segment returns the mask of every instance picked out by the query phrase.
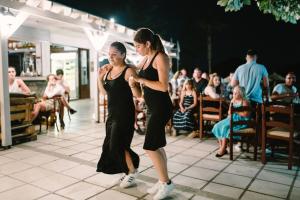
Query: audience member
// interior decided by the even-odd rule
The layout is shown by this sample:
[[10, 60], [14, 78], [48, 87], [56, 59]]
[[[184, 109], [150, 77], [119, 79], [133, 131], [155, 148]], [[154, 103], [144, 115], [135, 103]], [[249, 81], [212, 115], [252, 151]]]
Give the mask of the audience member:
[[215, 98], [220, 98], [221, 91], [220, 87], [221, 87], [220, 77], [215, 72], [211, 77], [207, 86], [204, 90], [204, 94], [211, 97], [212, 98], [217, 99]]
[[30, 89], [27, 86], [22, 79], [17, 79], [16, 76], [16, 71], [14, 67], [10, 66], [9, 68], [8, 66], [8, 75], [9, 89], [9, 93], [18, 93], [27, 95], [31, 93]]
[[209, 82], [205, 79], [200, 76], [202, 76], [202, 72], [199, 68], [195, 68], [193, 74], [193, 83], [195, 88], [198, 95], [202, 93], [203, 93], [203, 92], [206, 87], [208, 83]]
[[185, 81], [183, 89], [181, 93], [179, 107], [181, 108], [177, 111], [176, 111], [173, 117], [173, 125], [175, 129], [175, 133], [174, 133], [176, 136], [176, 131], [182, 130], [190, 132], [194, 130], [195, 126], [195, 121], [193, 115], [193, 111], [197, 104], [197, 95], [195, 90], [193, 86], [193, 80], [189, 79]]
[[296, 79], [296, 75], [292, 72], [288, 72], [285, 78], [285, 83], [281, 83], [276, 85], [273, 90], [271, 98], [272, 101], [281, 101], [287, 103], [293, 103], [300, 104], [299, 94], [296, 87], [295, 88]]
[[[219, 144], [219, 149], [217, 155], [216, 153], [216, 157], [221, 157], [226, 154], [228, 153], [226, 149], [227, 147], [227, 138], [229, 137], [230, 129], [230, 119], [231, 115], [230, 111], [230, 107], [229, 106], [228, 117], [222, 120], [215, 124], [212, 130], [212, 132], [218, 140]], [[244, 88], [239, 86], [235, 86], [233, 92], [233, 97], [231, 101], [230, 106], [238, 107], [245, 106], [249, 106], [249, 102], [247, 100], [245, 96], [245, 92]], [[249, 112], [242, 112], [240, 113], [234, 113], [233, 116], [233, 120], [236, 121], [245, 120], [249, 120], [250, 114]], [[247, 127], [244, 125], [237, 125], [239, 126], [234, 126], [234, 130], [239, 130]]]
[[246, 63], [238, 67], [235, 72], [231, 81], [231, 86], [233, 87], [237, 85], [241, 85], [240, 86], [245, 88], [246, 96], [249, 100], [250, 100], [251, 104], [260, 103], [260, 105], [263, 101], [261, 82], [262, 80], [264, 89], [267, 89], [269, 85], [268, 80], [268, 73], [264, 65], [260, 64], [257, 63], [257, 52], [254, 50], [248, 50], [246, 57]]

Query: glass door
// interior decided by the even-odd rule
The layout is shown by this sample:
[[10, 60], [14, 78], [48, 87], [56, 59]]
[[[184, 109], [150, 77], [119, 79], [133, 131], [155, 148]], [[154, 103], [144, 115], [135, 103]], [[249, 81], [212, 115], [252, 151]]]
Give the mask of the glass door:
[[89, 75], [89, 51], [86, 49], [79, 49], [79, 73], [79, 89], [80, 99], [86, 98], [90, 98], [90, 94]]
[[51, 52], [51, 73], [56, 74], [56, 70], [59, 69], [63, 69], [64, 73], [64, 79], [69, 86], [71, 91], [70, 92], [70, 98], [73, 99], [78, 99], [79, 97], [79, 86], [78, 73], [79, 75], [78, 68], [78, 50], [77, 48], [73, 48], [74, 50], [72, 51], [71, 52], [69, 48], [69, 51], [61, 52]]

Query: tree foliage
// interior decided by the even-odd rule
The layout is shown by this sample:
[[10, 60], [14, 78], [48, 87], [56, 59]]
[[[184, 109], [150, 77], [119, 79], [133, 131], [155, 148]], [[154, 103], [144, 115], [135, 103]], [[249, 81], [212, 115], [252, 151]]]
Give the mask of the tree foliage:
[[239, 11], [245, 5], [251, 5], [252, 2], [256, 2], [255, 3], [263, 13], [271, 14], [275, 16], [276, 20], [281, 20], [295, 24], [298, 22], [296, 21], [300, 19], [300, 0], [218, 0], [217, 5], [219, 5], [223, 7], [225, 7], [225, 11]]

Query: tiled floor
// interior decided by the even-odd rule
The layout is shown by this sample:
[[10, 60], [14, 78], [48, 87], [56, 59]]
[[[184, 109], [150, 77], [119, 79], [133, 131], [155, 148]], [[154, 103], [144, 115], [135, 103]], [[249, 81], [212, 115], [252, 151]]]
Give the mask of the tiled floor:
[[[66, 119], [66, 127], [64, 131], [58, 132], [53, 128], [48, 131], [43, 130], [43, 134], [38, 135], [38, 140], [17, 145], [8, 150], [0, 151], [0, 200], [29, 200], [33, 199], [48, 200], [86, 199], [97, 200], [119, 200], [152, 199], [152, 196], [146, 193], [146, 189], [157, 181], [157, 176], [151, 162], [142, 149], [144, 137], [136, 134], [132, 143], [132, 147], [140, 156], [141, 160], [137, 186], [129, 189], [121, 189], [116, 184], [121, 175], [108, 175], [94, 172], [101, 152], [101, 147], [105, 134], [104, 123], [97, 124], [92, 120], [93, 103], [89, 100], [70, 102], [79, 111], [71, 116], [72, 120]], [[182, 200], [187, 199], [198, 200], [221, 199], [240, 199], [244, 200], [255, 199], [271, 200], [280, 199], [300, 199], [300, 181], [299, 168], [295, 167], [288, 171], [286, 163], [270, 162], [266, 165], [251, 160], [252, 154], [234, 152], [235, 161], [230, 161], [228, 155], [221, 158], [215, 158], [217, 146], [216, 140], [212, 139], [201, 141], [197, 139], [190, 139], [184, 136], [173, 137], [167, 136], [168, 145], [165, 149], [168, 157], [168, 168], [170, 176], [176, 185], [176, 189], [168, 199]]]

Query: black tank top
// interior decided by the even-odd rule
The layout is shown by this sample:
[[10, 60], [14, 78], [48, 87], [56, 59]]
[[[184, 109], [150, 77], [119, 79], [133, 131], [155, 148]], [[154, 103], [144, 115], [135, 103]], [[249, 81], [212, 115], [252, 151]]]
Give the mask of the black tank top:
[[[168, 91], [164, 92], [152, 89], [146, 86], [143, 86], [145, 102], [148, 108], [149, 109], [153, 111], [160, 111], [158, 112], [169, 110], [172, 108], [172, 104], [169, 96]], [[141, 77], [151, 81], [158, 81], [159, 79], [157, 70], [153, 66], [153, 62], [155, 58], [158, 54], [160, 52], [157, 52], [152, 59], [148, 67], [144, 69], [144, 67], [140, 70], [139, 75]]]
[[125, 79], [125, 75], [126, 71], [129, 67], [127, 65], [126, 67], [123, 71], [120, 76], [119, 76], [115, 79], [110, 80], [107, 78], [111, 70], [108, 72], [104, 80], [104, 89], [106, 90], [108, 101], [108, 113], [109, 117], [121, 117], [125, 119], [127, 117], [134, 117], [134, 109], [133, 96], [130, 88], [126, 80]]

